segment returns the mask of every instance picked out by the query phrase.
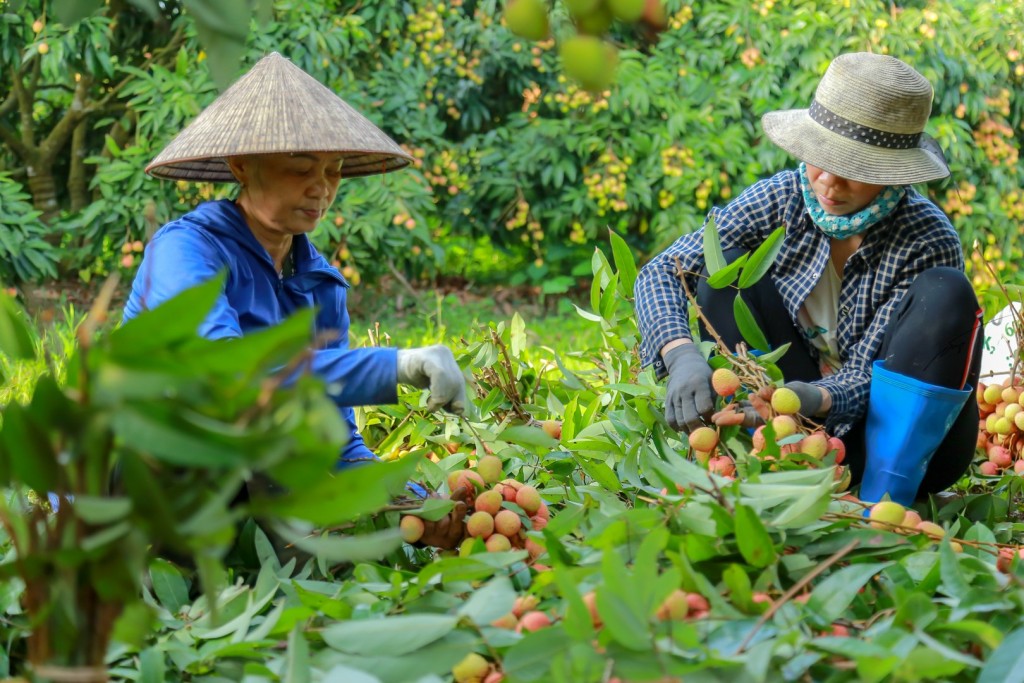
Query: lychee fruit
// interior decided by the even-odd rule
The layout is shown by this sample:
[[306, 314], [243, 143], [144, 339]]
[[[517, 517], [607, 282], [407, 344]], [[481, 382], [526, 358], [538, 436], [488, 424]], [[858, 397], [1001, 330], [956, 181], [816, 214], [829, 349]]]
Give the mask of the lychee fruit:
[[557, 420], [544, 420], [541, 424], [542, 429], [546, 434], [554, 439], [559, 440], [561, 439], [562, 429], [562, 422]]
[[781, 440], [796, 433], [797, 429], [797, 423], [790, 415], [780, 415], [772, 419], [772, 426], [777, 439]]
[[422, 537], [425, 530], [424, 522], [421, 518], [411, 515], [405, 515], [401, 518], [399, 527], [402, 540], [410, 544], [419, 541]]
[[829, 450], [829, 441], [826, 435], [821, 432], [815, 432], [801, 439], [799, 446], [799, 451], [814, 458], [819, 459], [823, 458]]
[[501, 459], [494, 455], [483, 455], [477, 464], [476, 469], [479, 474], [485, 483], [492, 485], [500, 481], [504, 476]]
[[493, 552], [501, 552], [511, 550], [511, 544], [507, 536], [503, 535], [500, 533], [494, 533], [488, 537], [485, 543], [486, 551]]
[[479, 683], [487, 674], [490, 668], [489, 664], [485, 658], [478, 654], [472, 652], [468, 654], [452, 668], [452, 673], [455, 683]]
[[719, 396], [726, 397], [733, 395], [741, 386], [740, 380], [734, 371], [728, 368], [719, 368], [714, 371], [712, 375], [712, 385], [714, 390]]
[[686, 619], [690, 609], [688, 601], [688, 593], [679, 589], [672, 591], [665, 599], [659, 607], [656, 613], [656, 617], [661, 621], [682, 621]]
[[709, 452], [715, 448], [719, 440], [718, 433], [713, 429], [709, 427], [699, 427], [691, 432], [689, 436], [689, 443], [692, 448], [696, 450]]
[[980, 474], [987, 476], [995, 476], [999, 475], [1000, 471], [999, 467], [993, 461], [983, 461], [978, 467]]
[[520, 619], [516, 629], [517, 632], [527, 631], [528, 632], [533, 632], [549, 626], [553, 623], [550, 618], [546, 613], [538, 611], [528, 611]]
[[536, 513], [541, 504], [541, 499], [539, 494], [535, 488], [531, 486], [525, 485], [516, 493], [516, 504], [526, 512], [528, 516]]
[[772, 408], [778, 413], [784, 415], [791, 415], [799, 413], [801, 406], [799, 397], [793, 390], [785, 387], [781, 387], [772, 392], [771, 402]]
[[872, 528], [885, 529], [891, 529], [893, 525], [900, 525], [906, 515], [906, 509], [898, 503], [891, 501], [881, 501], [872, 506], [870, 510], [869, 516]]
[[945, 536], [945, 531], [941, 526], [929, 521], [923, 521], [917, 524], [917, 528], [919, 532], [924, 533], [933, 539], [938, 540]]
[[482, 493], [476, 497], [474, 507], [477, 512], [485, 512], [493, 516], [499, 513], [503, 500], [501, 494], [493, 489]]
[[498, 512], [494, 517], [494, 529], [500, 534], [506, 537], [510, 538], [516, 535], [522, 527], [522, 523], [519, 515], [512, 511], [506, 509]]
[[495, 518], [487, 512], [475, 512], [467, 518], [467, 532], [470, 536], [487, 539], [494, 531], [494, 526]]

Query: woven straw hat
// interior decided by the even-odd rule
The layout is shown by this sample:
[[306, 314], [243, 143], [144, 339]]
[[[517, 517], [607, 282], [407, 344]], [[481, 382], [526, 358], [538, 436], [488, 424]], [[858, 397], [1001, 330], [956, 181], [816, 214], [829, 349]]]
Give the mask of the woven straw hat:
[[229, 156], [290, 152], [340, 152], [344, 154], [342, 176], [353, 177], [397, 170], [411, 163], [412, 158], [388, 136], [329, 89], [277, 52], [263, 58], [204, 110], [192, 123], [179, 133], [144, 170], [158, 178], [197, 181], [236, 181], [224, 159]]
[[849, 180], [880, 185], [906, 185], [946, 177], [950, 173], [939, 145], [923, 131], [930, 115], [933, 92], [930, 84], [920, 73], [894, 57], [869, 53], [852, 53], [839, 56], [831, 62], [816, 91], [814, 100], [809, 109], [770, 112], [762, 117], [763, 130], [773, 142], [802, 161]]

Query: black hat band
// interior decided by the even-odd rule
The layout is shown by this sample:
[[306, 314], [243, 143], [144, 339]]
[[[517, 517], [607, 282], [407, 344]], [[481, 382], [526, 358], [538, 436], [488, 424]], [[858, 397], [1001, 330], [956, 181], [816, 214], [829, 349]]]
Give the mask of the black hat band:
[[812, 120], [845, 138], [888, 149], [911, 149], [916, 148], [920, 145], [921, 133], [904, 134], [888, 132], [862, 125], [838, 115], [827, 109], [815, 99], [809, 109], [809, 115]]

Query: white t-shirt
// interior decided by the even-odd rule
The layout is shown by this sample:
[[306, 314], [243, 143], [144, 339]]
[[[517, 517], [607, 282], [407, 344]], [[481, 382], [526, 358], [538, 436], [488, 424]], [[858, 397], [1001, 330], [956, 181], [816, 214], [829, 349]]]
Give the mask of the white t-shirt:
[[841, 280], [830, 258], [825, 270], [798, 313], [798, 323], [814, 347], [818, 350], [820, 358], [819, 369], [823, 376], [831, 375], [841, 367], [836, 333], [839, 295]]

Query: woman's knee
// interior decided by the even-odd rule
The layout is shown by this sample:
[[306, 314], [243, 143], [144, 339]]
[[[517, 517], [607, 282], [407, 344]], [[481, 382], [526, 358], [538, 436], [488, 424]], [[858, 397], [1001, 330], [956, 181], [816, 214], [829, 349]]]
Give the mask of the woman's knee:
[[950, 311], [967, 311], [973, 317], [978, 308], [978, 300], [970, 281], [965, 273], [955, 268], [942, 266], [931, 268], [920, 273], [911, 284], [907, 295], [916, 300], [923, 299], [937, 305], [948, 307]]

